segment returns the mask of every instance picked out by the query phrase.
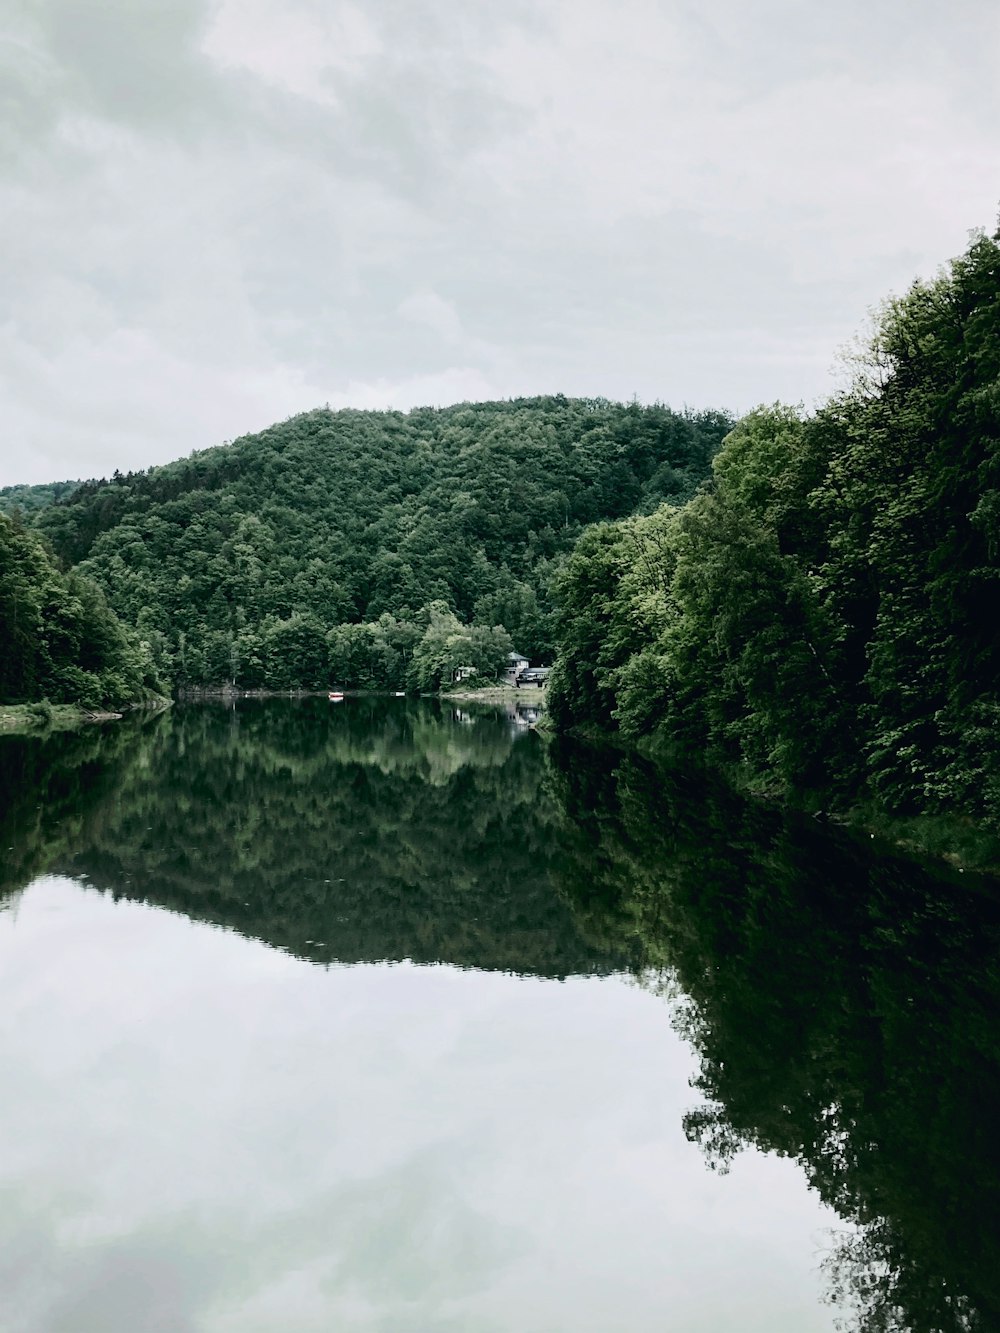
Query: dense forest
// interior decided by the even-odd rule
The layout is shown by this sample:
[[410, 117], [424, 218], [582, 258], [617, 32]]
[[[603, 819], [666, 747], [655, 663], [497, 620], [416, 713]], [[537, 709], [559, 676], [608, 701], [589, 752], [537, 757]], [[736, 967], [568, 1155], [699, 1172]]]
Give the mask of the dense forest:
[[137, 627], [162, 673], [181, 686], [232, 682], [243, 687], [323, 688], [330, 684], [435, 689], [461, 664], [494, 676], [513, 646], [534, 660], [552, 653], [551, 573], [587, 524], [656, 508], [663, 500], [683, 501], [694, 493], [733, 420], [722, 412], [678, 413], [663, 407], [550, 397], [409, 412], [311, 411], [263, 432], [150, 471], [81, 485], [67, 499], [39, 511], [35, 522], [61, 559], [96, 581], [121, 619]]
[[89, 707], [137, 702], [162, 688], [149, 648], [112, 613], [99, 586], [76, 571], [62, 574], [36, 534], [24, 528], [18, 518], [0, 518], [0, 702], [70, 702]]
[[552, 710], [561, 726], [596, 725], [730, 763], [750, 779], [817, 795], [819, 803], [872, 795], [894, 809], [952, 809], [1000, 820], [1000, 642], [996, 609], [1000, 602], [1000, 244], [977, 234], [966, 252], [933, 281], [919, 283], [883, 307], [852, 386], [810, 417], [790, 407], [760, 408], [742, 419], [713, 461], [711, 483], [685, 505], [668, 504], [648, 515], [589, 527], [556, 578], [559, 659], [552, 685]]
[[552, 786], [562, 813], [560, 887], [594, 949], [635, 958], [649, 985], [676, 999], [675, 1024], [699, 1055], [700, 1072], [693, 1086], [703, 1101], [685, 1117], [685, 1130], [719, 1171], [746, 1147], [791, 1158], [845, 1223], [824, 1262], [830, 1293], [848, 1326], [862, 1333], [986, 1333], [1000, 1327], [1000, 1271], [995, 1262], [1000, 1214], [1000, 1142], [994, 1129], [1000, 1101], [1000, 1049], [995, 1022], [1000, 1000], [1000, 906], [989, 882], [944, 866], [930, 869], [869, 841], [768, 803], [745, 799], [716, 778], [655, 764], [635, 752], [610, 754], [566, 737], [548, 749]]

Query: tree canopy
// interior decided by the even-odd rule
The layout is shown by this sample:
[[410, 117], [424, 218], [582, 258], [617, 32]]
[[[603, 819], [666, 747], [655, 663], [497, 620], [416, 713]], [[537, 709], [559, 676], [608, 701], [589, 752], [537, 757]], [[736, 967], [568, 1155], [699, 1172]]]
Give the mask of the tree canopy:
[[136, 702], [162, 687], [150, 646], [122, 624], [109, 607], [98, 585], [74, 571], [62, 575], [36, 534], [24, 528], [17, 518], [0, 517], [0, 702], [13, 703], [47, 700], [96, 707], [103, 704]]
[[67, 498], [82, 484], [78, 480], [31, 485], [20, 484], [0, 488], [0, 513], [12, 517], [16, 515], [26, 519], [45, 507]]
[[586, 525], [692, 495], [733, 420], [722, 412], [691, 412], [557, 396], [409, 412], [312, 411], [234, 442], [149, 471], [83, 484], [67, 499], [40, 511], [35, 521], [60, 557], [97, 582], [120, 617], [136, 626], [177, 683], [320, 687], [332, 677], [345, 685], [437, 679], [447, 654], [432, 669], [410, 663], [439, 603], [465, 630], [464, 657], [492, 668], [498, 654], [488, 635], [502, 628], [529, 658], [552, 653], [550, 575]]

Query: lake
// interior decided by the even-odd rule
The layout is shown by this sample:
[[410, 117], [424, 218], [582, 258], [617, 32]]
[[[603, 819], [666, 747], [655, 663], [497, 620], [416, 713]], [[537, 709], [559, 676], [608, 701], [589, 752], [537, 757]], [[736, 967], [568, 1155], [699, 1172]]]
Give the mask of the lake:
[[18, 1333], [310, 1333], [334, 1329], [384, 1333], [822, 1333], [834, 1329], [934, 1333], [999, 1328], [1000, 899], [992, 882], [734, 794], [718, 783], [625, 754], [539, 736], [529, 709], [362, 697], [191, 704], [81, 732], [0, 739], [0, 1189], [0, 1329]]

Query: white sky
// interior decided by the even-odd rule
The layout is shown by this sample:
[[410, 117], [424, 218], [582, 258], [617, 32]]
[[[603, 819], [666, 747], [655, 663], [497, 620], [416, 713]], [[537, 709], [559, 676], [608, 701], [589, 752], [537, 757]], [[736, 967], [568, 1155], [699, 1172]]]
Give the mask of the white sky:
[[322, 403], [383, 408], [552, 391], [741, 410], [775, 398], [812, 405], [833, 388], [837, 349], [863, 327], [869, 307], [962, 250], [971, 227], [994, 228], [1000, 196], [1000, 7], [988, 0], [845, 0], [833, 5], [812, 0], [506, 0], [367, 0], [4, 0], [0, 43], [0, 484], [93, 476], [167, 461]]

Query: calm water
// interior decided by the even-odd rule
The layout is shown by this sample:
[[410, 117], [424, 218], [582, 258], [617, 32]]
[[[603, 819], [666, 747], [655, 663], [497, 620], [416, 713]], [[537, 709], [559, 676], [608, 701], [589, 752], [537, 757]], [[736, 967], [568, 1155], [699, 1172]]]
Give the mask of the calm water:
[[999, 1329], [1000, 906], [989, 883], [921, 867], [887, 851], [623, 756], [543, 741], [517, 717], [486, 709], [352, 699], [175, 707], [168, 715], [43, 740], [0, 738], [0, 1034], [1, 1329], [17, 1333], [327, 1333], [582, 1333], [819, 1333], [831, 1329], [937, 1331]]

